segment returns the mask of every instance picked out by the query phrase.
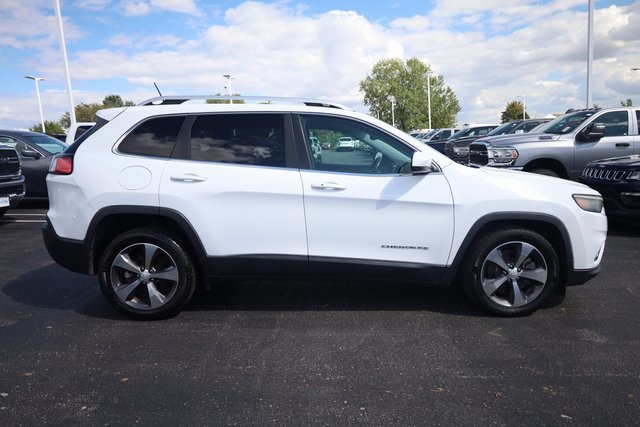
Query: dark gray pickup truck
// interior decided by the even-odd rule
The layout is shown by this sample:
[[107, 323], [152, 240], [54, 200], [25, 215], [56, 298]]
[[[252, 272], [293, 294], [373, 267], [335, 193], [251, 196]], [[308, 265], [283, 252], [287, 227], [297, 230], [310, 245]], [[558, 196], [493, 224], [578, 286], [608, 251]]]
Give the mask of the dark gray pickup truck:
[[469, 166], [488, 166], [514, 169], [555, 176], [567, 179], [578, 180], [587, 163], [594, 160], [640, 153], [640, 138], [639, 134], [640, 107], [619, 107], [606, 109], [588, 109], [571, 112], [544, 125], [534, 133], [498, 136], [479, 139], [470, 145], [469, 154]]
[[20, 161], [18, 154], [14, 148], [0, 144], [0, 216], [4, 215], [10, 206], [15, 204], [23, 198], [25, 193], [24, 178], [22, 175]]

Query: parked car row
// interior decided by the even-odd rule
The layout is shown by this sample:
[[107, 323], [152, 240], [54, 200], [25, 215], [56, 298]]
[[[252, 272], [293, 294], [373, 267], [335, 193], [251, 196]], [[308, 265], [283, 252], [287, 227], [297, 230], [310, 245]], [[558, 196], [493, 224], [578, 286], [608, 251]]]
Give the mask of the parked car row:
[[[526, 119], [507, 122], [501, 125], [479, 126], [471, 128], [464, 134], [461, 132], [451, 137], [444, 145], [444, 154], [456, 161], [460, 163], [466, 163], [468, 160], [469, 147], [471, 143], [480, 138], [508, 134], [514, 134], [527, 133], [541, 124], [550, 121], [551, 119], [544, 118], [540, 119]], [[491, 130], [490, 126], [495, 126]]]
[[473, 141], [469, 146], [467, 159], [460, 157], [455, 160], [475, 167], [485, 166], [530, 172], [583, 182], [600, 192], [604, 196], [607, 213], [613, 217], [640, 218], [640, 140], [640, 107], [618, 107], [618, 108], [573, 110], [563, 116], [539, 125], [528, 133], [491, 135]]

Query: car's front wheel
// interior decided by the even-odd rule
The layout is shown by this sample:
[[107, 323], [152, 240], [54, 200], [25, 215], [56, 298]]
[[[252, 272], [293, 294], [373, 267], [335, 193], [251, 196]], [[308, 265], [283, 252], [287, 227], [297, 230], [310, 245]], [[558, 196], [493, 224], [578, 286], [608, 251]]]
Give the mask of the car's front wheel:
[[541, 306], [552, 294], [558, 282], [559, 263], [557, 253], [547, 239], [538, 233], [529, 229], [509, 228], [484, 235], [472, 245], [467, 262], [462, 271], [462, 286], [469, 297], [491, 313], [504, 316], [517, 316], [529, 314]]
[[145, 228], [126, 232], [115, 238], [106, 248], [100, 261], [99, 279], [102, 291], [111, 304], [119, 311], [129, 316], [140, 319], [157, 319], [171, 317], [178, 313], [192, 296], [196, 285], [195, 269], [187, 250], [179, 239], [172, 237], [161, 229]]

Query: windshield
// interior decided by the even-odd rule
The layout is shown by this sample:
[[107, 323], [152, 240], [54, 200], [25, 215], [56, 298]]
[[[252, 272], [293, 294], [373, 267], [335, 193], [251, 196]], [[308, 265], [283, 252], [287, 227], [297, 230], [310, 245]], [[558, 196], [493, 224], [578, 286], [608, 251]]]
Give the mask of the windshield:
[[418, 135], [417, 138], [420, 139], [427, 139], [431, 137], [436, 133], [439, 131], [436, 129], [433, 130], [425, 133], [423, 133]]
[[458, 139], [470, 133], [473, 128], [464, 128], [466, 129], [461, 129], [461, 130], [453, 134], [448, 140], [453, 140]]
[[508, 122], [501, 125], [490, 132], [485, 136], [488, 136], [501, 135], [509, 133], [517, 124], [517, 122]]
[[585, 110], [568, 114], [546, 123], [539, 126], [534, 130], [537, 132], [555, 134], [566, 134], [571, 132], [588, 118], [596, 112], [595, 110]]
[[68, 147], [57, 139], [46, 135], [38, 135], [36, 136], [26, 136], [25, 138], [31, 142], [36, 145], [41, 149], [51, 154], [57, 154], [62, 152]]

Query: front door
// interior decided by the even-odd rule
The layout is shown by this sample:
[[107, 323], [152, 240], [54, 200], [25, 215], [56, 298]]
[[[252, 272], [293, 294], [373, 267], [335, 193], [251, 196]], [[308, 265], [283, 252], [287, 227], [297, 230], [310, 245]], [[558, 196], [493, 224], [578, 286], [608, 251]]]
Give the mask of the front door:
[[[355, 142], [353, 150], [323, 150], [321, 161], [313, 161], [311, 170], [301, 170], [309, 252], [312, 268], [321, 269], [324, 262], [335, 265], [389, 265], [444, 266], [449, 256], [453, 233], [453, 201], [448, 184], [443, 174], [437, 170], [427, 175], [410, 175], [410, 163], [414, 148], [398, 139], [367, 124], [355, 120], [319, 115], [306, 115], [301, 117], [303, 131], [309, 147], [312, 136], [333, 147], [340, 137], [351, 137]], [[314, 274], [322, 275], [322, 271], [312, 270]]]

